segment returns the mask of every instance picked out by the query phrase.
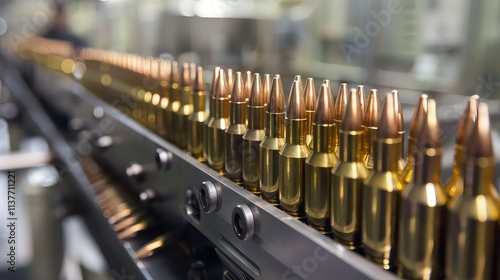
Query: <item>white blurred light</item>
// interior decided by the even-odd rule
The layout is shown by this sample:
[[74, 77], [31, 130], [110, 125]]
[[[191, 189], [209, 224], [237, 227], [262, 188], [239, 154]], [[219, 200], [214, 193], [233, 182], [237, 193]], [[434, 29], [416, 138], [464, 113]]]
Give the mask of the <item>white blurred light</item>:
[[6, 21], [2, 18], [0, 16], [0, 35], [4, 34], [7, 30], [7, 25]]

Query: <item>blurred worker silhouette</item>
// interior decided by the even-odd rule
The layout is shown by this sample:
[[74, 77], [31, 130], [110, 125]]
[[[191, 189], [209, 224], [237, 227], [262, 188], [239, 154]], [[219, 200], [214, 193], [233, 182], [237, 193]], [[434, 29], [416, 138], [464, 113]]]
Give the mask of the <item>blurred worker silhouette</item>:
[[56, 12], [53, 18], [51, 25], [45, 34], [42, 34], [41, 36], [49, 39], [53, 39], [67, 41], [71, 43], [76, 47], [86, 47], [87, 45], [86, 41], [82, 39], [77, 36], [69, 29], [66, 12], [64, 6], [56, 2]]

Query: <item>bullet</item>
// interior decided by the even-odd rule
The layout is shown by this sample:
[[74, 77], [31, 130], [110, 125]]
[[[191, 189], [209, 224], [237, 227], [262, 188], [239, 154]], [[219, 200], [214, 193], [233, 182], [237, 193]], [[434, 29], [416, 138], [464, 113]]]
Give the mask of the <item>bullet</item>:
[[271, 86], [272, 86], [271, 82], [271, 78], [269, 74], [265, 74], [264, 77], [263, 82], [263, 86], [264, 98], [266, 106], [269, 102], [270, 95], [271, 91]]
[[178, 64], [175, 60], [171, 64], [170, 80], [169, 91], [168, 89], [169, 96], [168, 98], [169, 102], [167, 107], [165, 110], [165, 127], [167, 139], [170, 142], [175, 144], [176, 137], [174, 136], [177, 134], [176, 129], [176, 115], [179, 110], [180, 106], [180, 98], [179, 87], [180, 77]]
[[493, 268], [498, 266], [498, 260], [494, 259], [495, 238], [498, 240], [499, 205], [498, 195], [493, 184], [495, 169], [495, 162], [492, 139], [492, 129], [489, 118], [487, 105], [480, 102], [477, 114], [477, 119], [468, 141], [465, 157], [462, 163], [462, 174], [463, 190], [462, 194], [451, 199], [447, 206], [448, 212], [448, 222], [446, 238], [445, 269], [445, 279], [492, 279]]
[[305, 89], [303, 94], [304, 98], [306, 113], [307, 120], [305, 129], [306, 133], [306, 144], [311, 148], [312, 141], [313, 137], [313, 120], [316, 107], [317, 100], [315, 87], [313, 78], [307, 78]]
[[260, 193], [259, 177], [260, 175], [260, 150], [259, 146], [265, 135], [265, 118], [266, 102], [262, 82], [259, 74], [255, 73], [253, 77], [251, 94], [248, 103], [248, 128], [243, 137], [243, 168], [242, 172], [244, 185], [245, 188], [258, 196]]
[[193, 82], [192, 78], [190, 65], [188, 63], [184, 63], [182, 69], [181, 81], [180, 86], [181, 86], [180, 97], [180, 107], [177, 112], [176, 119], [177, 121], [176, 126], [176, 130], [175, 134], [177, 138], [176, 142], [177, 146], [183, 150], [187, 150], [187, 143], [188, 117], [192, 114], [193, 110]]
[[441, 183], [441, 162], [442, 152], [439, 126], [436, 111], [436, 103], [431, 98], [428, 102], [427, 115], [415, 141], [416, 148], [414, 152], [414, 179], [401, 194], [401, 201], [399, 225], [399, 242], [398, 249], [399, 265], [398, 272], [405, 279], [439, 279], [443, 277], [444, 240], [447, 196]]
[[210, 95], [208, 99], [209, 105], [209, 114], [210, 114], [204, 124], [203, 137], [203, 156], [205, 160], [203, 161], [207, 162], [208, 160], [208, 154], [209, 140], [208, 134], [209, 128], [208, 126], [211, 118], [210, 117], [215, 112], [214, 107], [215, 103], [213, 102], [213, 98], [215, 95], [214, 88], [215, 90], [215, 84], [217, 83], [219, 74], [220, 72], [220, 67], [215, 67], [213, 74], [212, 79], [209, 90], [209, 95]]
[[397, 126], [398, 124], [398, 129], [401, 140], [401, 149], [398, 162], [398, 169], [400, 173], [404, 170], [405, 166], [407, 165], [405, 160], [404, 159], [404, 145], [405, 137], [404, 118], [403, 113], [400, 96], [399, 97], [399, 92], [396, 90], [392, 90], [393, 95], [395, 100], [395, 109], [397, 113], [398, 121]]
[[365, 101], [366, 96], [364, 86], [362, 85], [358, 85], [357, 89], [358, 97], [359, 97], [362, 110], [363, 114], [363, 121], [365, 118], [365, 114], [366, 110]]
[[219, 75], [217, 78], [217, 82], [214, 87], [214, 94], [211, 101], [213, 104], [213, 113], [211, 113], [208, 124], [208, 150], [207, 154], [208, 158], [207, 162], [211, 168], [222, 174], [224, 173], [224, 166], [225, 162], [224, 158], [225, 152], [225, 131], [228, 127], [229, 123], [229, 96], [225, 73], [223, 69], [219, 69]]
[[[344, 116], [340, 124], [339, 147], [339, 152], [340, 156], [337, 165], [332, 169], [331, 194], [331, 217], [330, 221], [335, 239], [343, 245], [352, 250], [360, 248], [361, 244], [361, 219], [363, 182], [368, 176], [369, 172], [362, 160], [363, 154], [362, 150], [364, 132], [362, 126], [363, 121], [359, 97], [356, 90], [351, 90], [349, 94], [349, 99], [346, 107]], [[339, 102], [344, 102], [341, 98]]]
[[279, 75], [276, 75], [273, 80], [271, 90], [269, 102], [266, 111], [266, 126], [264, 139], [260, 145], [260, 186], [262, 198], [275, 206], [279, 206], [279, 191], [278, 187], [279, 171], [279, 153], [285, 142], [285, 99], [281, 79]]
[[166, 138], [166, 108], [168, 107], [169, 99], [169, 93], [168, 88], [170, 83], [171, 61], [164, 59], [160, 59], [159, 64], [159, 73], [160, 97], [161, 97], [157, 112], [158, 120], [157, 130], [159, 135]]
[[380, 117], [376, 137], [373, 141], [374, 157], [374, 167], [366, 181], [364, 186], [363, 199], [363, 239], [364, 251], [367, 258], [380, 265], [385, 269], [390, 269], [394, 267], [396, 259], [397, 250], [396, 245], [397, 240], [398, 218], [398, 210], [400, 203], [400, 193], [403, 189], [403, 185], [398, 176], [397, 162], [400, 151], [401, 141], [397, 124], [398, 120], [393, 93], [389, 93], [385, 99], [385, 104]]
[[334, 145], [337, 156], [339, 156], [339, 146], [340, 128], [347, 104], [348, 98], [348, 91], [347, 84], [342, 83], [339, 88], [339, 89], [335, 103], [334, 114], [333, 119], [334, 117]]
[[248, 110], [245, 89], [241, 72], [237, 72], [235, 78], [230, 101], [230, 113], [229, 126], [225, 133], [225, 170], [228, 178], [237, 183], [242, 183], [243, 179], [242, 174], [242, 158], [243, 136], [247, 130], [247, 114]]
[[188, 152], [200, 162], [204, 162], [203, 152], [204, 134], [204, 124], [208, 118], [208, 114], [206, 108], [206, 102], [207, 96], [203, 68], [199, 66], [196, 70], [196, 74], [194, 79], [192, 100], [193, 98], [193, 113], [188, 117], [187, 144]]
[[304, 89], [301, 76], [299, 75], [297, 75], [294, 77], [294, 81], [297, 81], [299, 86], [300, 93], [302, 94], [304, 91]]
[[332, 139], [334, 131], [333, 112], [333, 97], [328, 83], [323, 83], [320, 89], [319, 97], [317, 101], [316, 112], [313, 123], [313, 135], [312, 140], [314, 143], [310, 156], [306, 159], [305, 178], [305, 203], [306, 215], [309, 225], [316, 229], [323, 234], [327, 234], [331, 233], [330, 218], [330, 198], [331, 170], [337, 164], [338, 159], [335, 153]]
[[378, 125], [379, 112], [380, 102], [377, 90], [372, 88], [369, 95], [367, 106], [365, 113], [365, 117], [363, 123], [364, 132], [363, 149], [364, 153], [363, 157], [363, 161], [368, 170], [372, 170], [374, 165], [373, 156], [373, 142], [376, 138], [376, 134]]
[[244, 86], [245, 90], [244, 91], [246, 95], [247, 102], [249, 100], [252, 88], [252, 80], [253, 76], [251, 71], [246, 71], [245, 74], [244, 82]]
[[305, 127], [307, 120], [304, 101], [300, 87], [299, 81], [293, 81], [286, 112], [286, 141], [279, 154], [279, 194], [281, 208], [287, 213], [292, 216], [299, 219], [305, 217], [305, 203], [304, 199], [305, 191], [305, 161], [310, 154], [310, 150], [306, 144], [306, 134]]
[[457, 129], [455, 148], [455, 154], [451, 178], [449, 180], [445, 185], [445, 191], [450, 199], [456, 196], [460, 196], [463, 190], [463, 186], [461, 176], [461, 165], [464, 159], [467, 142], [477, 117], [477, 108], [480, 102], [479, 97], [480, 96], [474, 95], [469, 98], [467, 105], [459, 123]]
[[230, 68], [228, 68], [226, 72], [227, 74], [227, 84], [228, 88], [229, 98], [231, 98], [231, 95], [234, 82], [234, 74], [232, 69]]
[[408, 139], [408, 160], [407, 164], [401, 173], [400, 177], [405, 184], [408, 184], [413, 181], [415, 160], [414, 155], [416, 150], [416, 146], [415, 142], [421, 129], [421, 127], [426, 117], [428, 104], [428, 97], [426, 94], [422, 94], [418, 102], [413, 116], [410, 125], [410, 129]]

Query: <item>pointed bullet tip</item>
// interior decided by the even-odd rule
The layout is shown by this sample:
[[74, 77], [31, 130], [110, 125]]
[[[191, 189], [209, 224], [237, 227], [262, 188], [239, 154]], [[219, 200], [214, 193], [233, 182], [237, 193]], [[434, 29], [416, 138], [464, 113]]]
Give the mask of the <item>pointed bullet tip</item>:
[[339, 88], [338, 94], [335, 102], [334, 113], [334, 119], [340, 121], [342, 121], [345, 111], [348, 100], [348, 88], [346, 83], [342, 83]]
[[308, 78], [306, 82], [305, 90], [304, 93], [305, 101], [305, 105], [306, 111], [315, 111], [316, 103], [317, 100], [315, 87], [313, 78]]
[[225, 73], [223, 69], [219, 69], [219, 74], [217, 78], [217, 82], [215, 86], [214, 93], [214, 97], [218, 99], [223, 98], [227, 98], [229, 94], [228, 91], [227, 82]]
[[427, 104], [427, 113], [422, 124], [422, 126], [416, 140], [416, 145], [424, 149], [437, 148], [441, 148], [440, 131], [437, 115], [436, 108], [436, 102], [432, 99], [428, 99]]
[[365, 113], [364, 123], [363, 123], [365, 127], [374, 127], [376, 128], [378, 126], [380, 101], [378, 95], [378, 93], [376, 89], [371, 89], [370, 92], [368, 99], [367, 107]]
[[474, 126], [474, 124], [477, 118], [477, 112], [480, 101], [478, 95], [474, 95], [469, 98], [466, 106], [459, 123], [457, 128], [456, 143], [458, 145], [465, 146], [468, 138]]
[[402, 105], [399, 92], [397, 90], [393, 90], [390, 92], [394, 94], [393, 95], [395, 100], [396, 111], [397, 113], [398, 123], [397, 123], [399, 131], [404, 131], [404, 119]]
[[341, 127], [342, 131], [361, 131], [363, 122], [363, 114], [362, 114], [360, 102], [357, 91], [355, 89], [351, 89], [349, 95], [349, 99], [346, 107], [344, 116], [342, 120]]
[[328, 84], [322, 84], [319, 95], [317, 103], [316, 110], [314, 118], [314, 124], [333, 124], [333, 98], [329, 90]]
[[426, 118], [428, 103], [428, 97], [426, 94], [422, 94], [420, 97], [410, 124], [410, 128], [409, 135], [411, 138], [416, 139], [423, 123], [424, 119]]
[[252, 88], [249, 101], [248, 104], [250, 106], [265, 106], [265, 99], [262, 82], [261, 78], [259, 73], [254, 73], [252, 83]]
[[305, 119], [306, 117], [305, 106], [303, 101], [302, 94], [300, 90], [300, 86], [298, 81], [294, 81], [292, 85], [288, 103], [287, 112], [286, 117], [289, 119]]
[[380, 115], [377, 132], [377, 138], [386, 139], [392, 138], [390, 139], [398, 138], [398, 134], [397, 121], [398, 123], [394, 94], [392, 93], [388, 93], [385, 98], [385, 100], [381, 115]]
[[236, 72], [234, 83], [232, 90], [231, 98], [231, 102], [246, 102], [245, 94], [244, 90], [243, 77], [241, 72]]
[[267, 111], [271, 113], [283, 113], [285, 110], [285, 101], [284, 93], [280, 76], [276, 75], [274, 78], [272, 83], [270, 97], [268, 105]]
[[264, 99], [266, 104], [270, 102], [269, 101], [271, 90], [271, 84], [272, 84], [270, 75], [269, 74], [265, 74], [264, 77], [263, 85]]
[[180, 75], [179, 66], [177, 61], [173, 61], [171, 64], [171, 83], [179, 83], [180, 81]]
[[202, 67], [200, 66], [199, 65], [196, 69], [196, 73], [194, 81], [194, 90], [197, 91], [205, 91], [206, 89], [206, 87], [204, 77], [204, 72]]
[[191, 68], [189, 64], [187, 63], [183, 63], [182, 67], [182, 71], [181, 82], [182, 86], [192, 86], [191, 72]]
[[468, 158], [488, 158], [494, 156], [492, 138], [492, 130], [489, 117], [488, 108], [487, 104], [483, 103], [479, 103], [477, 114], [477, 118], [472, 132], [470, 138], [466, 153]]
[[209, 91], [211, 96], [214, 97], [215, 97], [215, 85], [217, 84], [218, 80], [218, 78], [220, 71], [221, 68], [219, 67], [215, 67], [212, 78]]
[[250, 96], [252, 88], [252, 72], [250, 71], [246, 71], [245, 74], [244, 84], [245, 92], [245, 98], [248, 99], [250, 98]]

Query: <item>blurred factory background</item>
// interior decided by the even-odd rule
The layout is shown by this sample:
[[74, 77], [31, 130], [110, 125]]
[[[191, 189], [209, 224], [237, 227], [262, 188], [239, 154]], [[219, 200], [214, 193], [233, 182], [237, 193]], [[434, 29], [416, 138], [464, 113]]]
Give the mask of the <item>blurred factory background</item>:
[[[456, 125], [468, 96], [475, 94], [488, 103], [492, 119], [500, 120], [500, 1], [492, 0], [423, 0], [211, 0], [58, 0], [0, 0], [0, 52], [12, 56], [17, 45], [39, 35], [58, 36], [51, 32], [57, 26], [64, 30], [62, 39], [68, 39], [78, 46], [173, 59], [182, 62], [193, 62], [211, 71], [215, 66], [262, 73], [281, 74], [286, 82], [284, 86], [287, 95], [291, 78], [297, 74], [318, 80], [330, 79], [336, 83], [363, 84], [384, 93], [391, 89], [399, 89], [405, 110], [407, 127], [420, 93], [426, 93], [437, 100], [444, 139], [449, 151], [443, 156], [444, 175], [451, 172]], [[6, 271], [8, 264], [2, 259], [8, 245], [0, 241], [0, 279], [133, 279], [126, 266], [122, 270], [108, 267], [101, 251], [81, 219], [64, 217], [71, 216], [72, 210], [67, 204], [55, 209], [64, 185], [75, 183], [57, 166], [48, 165], [23, 171], [18, 176], [27, 182], [20, 181], [19, 214], [31, 218], [20, 221], [18, 237], [24, 245], [18, 247], [18, 272], [14, 278]], [[14, 125], [10, 127], [11, 147], [0, 147], [0, 152], [11, 150], [44, 152], [49, 149], [45, 140], [31, 135]], [[9, 104], [9, 90], [0, 86], [0, 118], [15, 119], [21, 112]], [[500, 122], [494, 122], [494, 142], [497, 161], [500, 154], [499, 134]], [[2, 193], [0, 207], [7, 200]], [[7, 233], [2, 225], [0, 237]], [[496, 175], [497, 188], [500, 180]]]
[[[430, 0], [426, 1], [396, 0], [347, 1], [343, 0], [278, 1], [236, 0], [184, 0], [180, 1], [158, 0], [109, 0], [103, 1], [81, 0], [59, 0], [65, 8], [69, 28], [91, 47], [156, 56], [169, 54], [181, 61], [190, 61], [205, 65], [222, 65], [238, 69], [249, 69], [264, 72], [318, 77], [400, 89], [421, 90], [466, 95], [474, 92], [493, 98], [498, 95], [499, 67], [494, 58], [500, 55], [500, 15], [500, 3], [496, 1], [472, 1]], [[37, 33], [42, 34], [49, 28], [56, 8], [53, 0], [3, 0], [0, 5], [0, 31], [3, 45], [15, 44]]]

